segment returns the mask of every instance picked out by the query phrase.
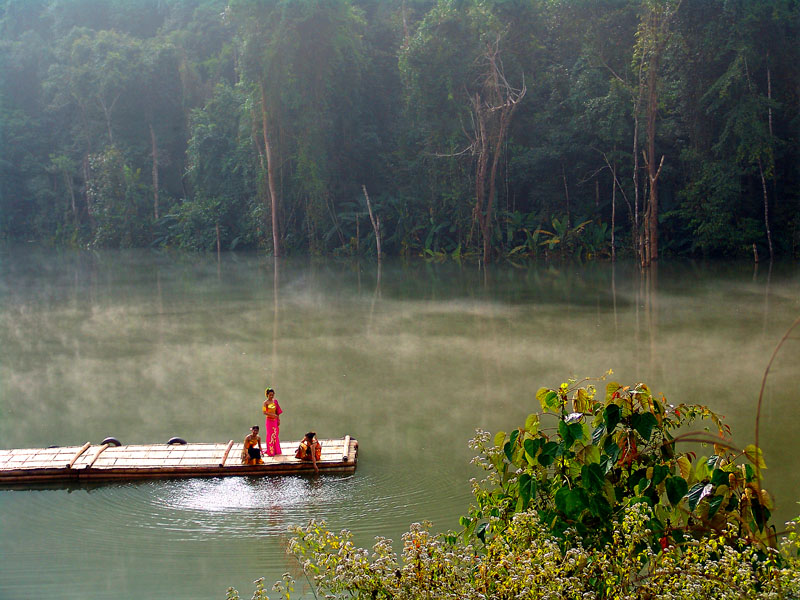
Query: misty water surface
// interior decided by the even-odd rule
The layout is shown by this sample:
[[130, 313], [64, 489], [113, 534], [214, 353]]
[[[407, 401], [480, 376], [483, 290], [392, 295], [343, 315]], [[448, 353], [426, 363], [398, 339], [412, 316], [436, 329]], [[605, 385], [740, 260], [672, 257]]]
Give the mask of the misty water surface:
[[[0, 598], [53, 597], [66, 598], [223, 598], [230, 584], [248, 598], [258, 576], [271, 581], [298, 567], [285, 554], [288, 526], [323, 517], [334, 529], [348, 528], [366, 546], [378, 534], [398, 541], [410, 522], [430, 520], [436, 530], [455, 528], [470, 499], [469, 478], [480, 477], [466, 443], [477, 428], [508, 431], [536, 409], [535, 390], [574, 377], [600, 375], [611, 368], [622, 383], [645, 382], [673, 402], [703, 402], [725, 415], [741, 445], [752, 442], [755, 408], [764, 369], [778, 341], [800, 312], [800, 273], [795, 265], [664, 263], [644, 277], [633, 264], [497, 265], [484, 272], [472, 265], [388, 262], [378, 271], [374, 262], [286, 259], [278, 263], [258, 255], [171, 255], [145, 251], [59, 252], [17, 245], [0, 250], [0, 448], [78, 445], [113, 435], [125, 443], [155, 443], [178, 435], [190, 441], [240, 441], [250, 425], [261, 422], [260, 404], [265, 386], [274, 386], [283, 407], [282, 440], [295, 440], [312, 427], [323, 437], [351, 435], [360, 441], [360, 463], [353, 477], [184, 480], [26, 490], [0, 489]], [[784, 520], [800, 512], [798, 417], [800, 340], [789, 340], [773, 365], [766, 389], [761, 436], [769, 467], [767, 485], [778, 497], [778, 517]]]

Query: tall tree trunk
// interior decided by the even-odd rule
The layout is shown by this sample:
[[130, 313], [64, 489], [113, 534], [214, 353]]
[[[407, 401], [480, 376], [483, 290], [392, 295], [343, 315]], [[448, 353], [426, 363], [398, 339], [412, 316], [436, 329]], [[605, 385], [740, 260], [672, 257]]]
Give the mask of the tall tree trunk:
[[764, 218], [770, 258], [771, 262], [774, 256], [773, 251], [773, 247], [771, 235], [771, 230], [769, 218], [768, 195], [766, 181], [761, 158], [758, 158], [758, 165], [762, 187], [764, 211]]
[[149, 128], [151, 140], [152, 164], [153, 197], [154, 220], [159, 220], [159, 176], [158, 169], [159, 165], [158, 158], [158, 152], [154, 128], [151, 121], [149, 124]]
[[376, 249], [378, 262], [381, 263], [382, 257], [380, 223], [380, 217], [373, 214], [370, 199], [365, 185], [362, 184], [362, 188], [366, 201], [369, 217], [372, 224], [376, 239]]
[[564, 188], [566, 205], [566, 229], [569, 230], [571, 222], [571, 212], [569, 192], [568, 184], [565, 172], [564, 162], [561, 163], [562, 179]]
[[266, 94], [265, 83], [262, 77], [260, 81], [262, 119], [262, 130], [267, 170], [267, 180], [270, 197], [271, 220], [273, 241], [273, 253], [276, 258], [280, 256], [280, 250], [278, 224], [278, 201], [274, 181], [274, 168], [268, 131], [268, 124], [266, 102]]
[[91, 194], [89, 190], [91, 183], [90, 179], [91, 177], [91, 171], [89, 165], [89, 156], [88, 154], [83, 157], [82, 163], [82, 167], [84, 179], [84, 192], [87, 209], [87, 213], [89, 221], [91, 234], [94, 235], [94, 209]]
[[639, 96], [634, 105], [634, 129], [632, 149], [634, 162], [632, 175], [634, 188], [634, 209], [633, 232], [632, 238], [635, 254], [638, 258], [641, 265], [643, 261], [643, 246], [641, 241], [642, 235], [640, 228], [640, 218], [639, 214], [640, 200], [639, 171], [639, 152], [638, 148], [639, 128], [639, 110], [641, 94], [641, 87], [640, 89]]
[[[765, 222], [771, 262], [773, 258], [773, 248], [771, 236], [771, 229], [769, 223], [768, 201], [766, 184], [763, 170], [760, 158], [759, 161], [759, 168], [761, 177], [764, 200]], [[767, 85], [768, 107], [768, 118], [769, 134], [770, 138], [769, 142], [771, 148], [773, 135], [773, 119], [771, 102], [772, 98], [771, 72], [769, 66], [769, 51], [767, 54]]]
[[648, 72], [648, 94], [647, 117], [647, 161], [649, 193], [646, 229], [647, 228], [648, 247], [646, 251], [646, 265], [658, 259], [658, 181], [657, 168], [655, 162], [655, 150], [656, 120], [658, 108], [657, 74], [658, 64], [658, 57], [654, 57]]
[[611, 232], [611, 259], [614, 263], [616, 259], [615, 246], [615, 211], [616, 189], [616, 162], [614, 162], [612, 170], [612, 209]]

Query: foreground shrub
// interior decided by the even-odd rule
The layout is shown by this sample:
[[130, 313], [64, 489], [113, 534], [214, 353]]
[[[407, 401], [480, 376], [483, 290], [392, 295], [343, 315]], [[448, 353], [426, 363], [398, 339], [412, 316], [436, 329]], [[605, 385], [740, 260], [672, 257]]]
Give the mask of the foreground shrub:
[[[371, 551], [354, 545], [350, 532], [332, 533], [321, 521], [294, 528], [290, 549], [317, 590], [327, 598], [545, 599], [769, 599], [800, 598], [800, 562], [795, 519], [780, 547], [776, 528], [769, 521], [772, 501], [761, 485], [761, 471], [765, 466], [760, 450], [753, 445], [739, 451], [729, 442], [729, 430], [720, 417], [703, 405], [671, 405], [641, 384], [630, 386], [608, 383], [604, 399], [597, 399], [596, 387], [571, 380], [556, 389], [543, 388], [536, 394], [543, 412], [530, 415], [523, 426], [493, 438], [480, 430], [471, 444], [480, 454], [474, 461], [487, 471], [486, 479], [472, 482], [476, 503], [460, 521], [463, 531], [433, 535], [428, 524], [414, 524], [403, 537], [403, 549], [398, 557], [388, 539], [378, 538]], [[695, 442], [714, 450], [707, 458], [679, 449], [680, 442]], [[273, 589], [288, 600], [292, 590], [292, 581], [286, 580]], [[687, 426], [699, 423], [706, 427], [702, 434], [684, 432]], [[253, 598], [267, 598], [261, 583]]]

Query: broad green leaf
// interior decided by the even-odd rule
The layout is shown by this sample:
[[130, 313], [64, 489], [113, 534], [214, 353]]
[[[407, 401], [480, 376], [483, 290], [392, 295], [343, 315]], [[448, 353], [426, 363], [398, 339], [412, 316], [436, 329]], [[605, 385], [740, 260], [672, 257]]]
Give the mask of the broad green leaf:
[[599, 492], [602, 488], [605, 480], [603, 472], [599, 464], [594, 463], [592, 464], [584, 465], [581, 469], [581, 484], [583, 488], [592, 493]]
[[504, 453], [510, 463], [513, 459], [513, 452], [514, 448], [511, 442], [509, 441], [510, 442], [506, 442], [503, 448]]
[[716, 487], [722, 485], [728, 485], [729, 481], [729, 473], [720, 469], [714, 469], [713, 474], [711, 479], [711, 483]]
[[591, 437], [593, 444], [599, 444], [602, 437], [605, 432], [605, 424], [596, 427], [592, 433]]
[[525, 430], [530, 433], [534, 434], [538, 432], [539, 420], [539, 415], [536, 413], [531, 413], [527, 418], [525, 424]]
[[505, 441], [506, 433], [503, 431], [498, 431], [494, 438], [494, 445], [497, 447], [503, 447]]
[[588, 499], [585, 493], [582, 489], [570, 489], [566, 486], [561, 488], [556, 492], [555, 499], [556, 507], [569, 518], [574, 520], [578, 518], [583, 511], [588, 508]]
[[752, 515], [760, 532], [762, 531], [768, 522], [771, 515], [771, 512], [757, 500], [753, 500], [751, 505]]
[[581, 454], [584, 464], [599, 464], [601, 460], [601, 456], [600, 449], [595, 445], [590, 445], [584, 447]]
[[753, 444], [751, 444], [745, 447], [744, 452], [747, 458], [755, 465], [759, 468], [763, 469], [767, 468], [765, 462], [763, 458], [762, 450], [758, 448]]
[[716, 514], [720, 507], [725, 497], [720, 495], [715, 495], [709, 499], [709, 503], [708, 518], [712, 518]]
[[709, 483], [701, 482], [697, 482], [689, 491], [687, 495], [688, 503], [690, 511], [694, 511], [698, 503], [703, 500], [706, 496], [710, 495], [713, 490], [713, 486]]
[[575, 442], [583, 438], [583, 429], [580, 423], [572, 423], [568, 424], [563, 421], [559, 421], [559, 432], [564, 442], [564, 446], [566, 450], [571, 449]]
[[480, 524], [477, 528], [476, 532], [476, 536], [485, 544], [487, 540], [485, 538], [488, 526], [488, 522], [485, 522]]
[[547, 442], [542, 448], [540, 453], [538, 457], [538, 460], [541, 465], [546, 467], [551, 465], [554, 462], [555, 458], [558, 454], [559, 444], [552, 442]]
[[535, 493], [535, 488], [536, 482], [529, 474], [523, 473], [519, 478], [519, 492], [523, 505], [523, 510], [526, 509], [530, 500]]
[[621, 420], [621, 411], [619, 406], [615, 404], [610, 404], [604, 409], [603, 418], [607, 432], [610, 434]]
[[593, 516], [598, 517], [602, 519], [606, 519], [610, 518], [612, 511], [611, 506], [604, 495], [591, 495], [588, 500], [589, 509]]
[[661, 483], [666, 477], [669, 473], [669, 469], [663, 465], [654, 465], [652, 472], [652, 479], [653, 485], [657, 485]]
[[667, 478], [665, 481], [666, 490], [668, 499], [671, 505], [676, 506], [688, 492], [688, 485], [685, 478], [676, 476]]
[[512, 447], [512, 449], [516, 447], [516, 443], [519, 437], [520, 433], [519, 429], [516, 429], [510, 433], [510, 443]]
[[523, 445], [526, 454], [526, 458], [531, 465], [535, 462], [537, 453], [544, 443], [544, 438], [537, 438], [535, 439], [528, 439], [524, 440]]
[[652, 429], [658, 425], [656, 416], [649, 412], [644, 413], [636, 413], [631, 416], [631, 424], [636, 431], [645, 441], [649, 441], [652, 434]]
[[540, 388], [536, 395], [537, 400], [539, 401], [543, 411], [554, 410], [559, 408], [558, 397], [557, 393], [555, 391], [545, 388]]

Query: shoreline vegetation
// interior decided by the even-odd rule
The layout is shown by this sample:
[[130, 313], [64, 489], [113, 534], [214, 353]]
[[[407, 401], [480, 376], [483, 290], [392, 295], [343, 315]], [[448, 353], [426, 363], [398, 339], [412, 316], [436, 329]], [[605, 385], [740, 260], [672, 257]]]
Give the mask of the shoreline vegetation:
[[[761, 470], [767, 467], [760, 450], [754, 443], [740, 450], [730, 443], [730, 428], [708, 406], [689, 404], [672, 405], [641, 383], [625, 387], [610, 380], [599, 393], [595, 384], [606, 381], [611, 371], [598, 380], [567, 381], [554, 389], [542, 388], [535, 394], [542, 410], [508, 433], [478, 431], [470, 446], [479, 453], [473, 462], [484, 469], [486, 478], [472, 481], [474, 503], [460, 520], [461, 530], [432, 534], [430, 524], [413, 523], [403, 537], [401, 555], [394, 553], [391, 540], [379, 537], [371, 549], [356, 547], [349, 531], [331, 532], [322, 521], [294, 527], [288, 551], [297, 559], [317, 598], [407, 598], [464, 599], [480, 598], [689, 599], [778, 599], [800, 595], [800, 516], [779, 529], [769, 519], [774, 500], [761, 485]], [[271, 589], [282, 599], [293, 595], [295, 582], [289, 573]], [[253, 598], [269, 599], [263, 580], [257, 581]], [[239, 593], [230, 587], [227, 600], [239, 600]]]
[[794, 0], [603, 0], [596, 2], [437, 0], [0, 0], [0, 239], [81, 248], [172, 248], [208, 252], [258, 248], [274, 255], [395, 256], [481, 260], [578, 257], [587, 260], [633, 257], [643, 267], [664, 256], [749, 257], [757, 260], [800, 256], [800, 68], [800, 3]]

